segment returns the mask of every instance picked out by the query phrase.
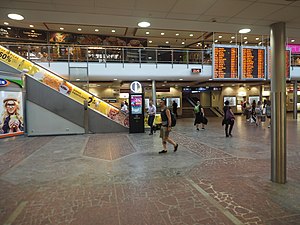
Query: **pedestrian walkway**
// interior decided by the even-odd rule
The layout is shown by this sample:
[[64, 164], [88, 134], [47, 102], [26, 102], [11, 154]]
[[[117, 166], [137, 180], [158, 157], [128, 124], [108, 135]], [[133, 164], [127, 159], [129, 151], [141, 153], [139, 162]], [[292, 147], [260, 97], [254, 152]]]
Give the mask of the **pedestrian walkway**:
[[18, 137], [0, 140], [0, 225], [146, 225], [228, 225], [232, 224], [261, 225], [300, 225], [300, 121], [293, 120], [289, 114], [287, 120], [288, 182], [284, 186], [270, 182], [270, 159], [271, 155], [270, 138], [271, 129], [264, 123], [261, 127], [246, 125], [244, 117], [238, 116], [233, 131], [233, 136], [226, 139], [220, 118], [209, 118], [207, 129], [198, 131], [193, 126], [193, 119], [179, 119], [176, 126], [171, 133], [171, 137], [179, 144], [178, 152], [173, 153], [173, 146], [168, 145], [169, 150], [167, 154], [158, 154], [162, 147], [158, 131], [154, 135], [142, 134], [98, 134], [40, 137]]

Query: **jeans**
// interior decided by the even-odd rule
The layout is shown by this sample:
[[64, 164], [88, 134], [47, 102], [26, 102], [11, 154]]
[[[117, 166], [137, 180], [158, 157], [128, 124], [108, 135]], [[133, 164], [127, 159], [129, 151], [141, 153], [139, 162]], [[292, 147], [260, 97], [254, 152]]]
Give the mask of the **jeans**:
[[148, 120], [148, 124], [150, 127], [151, 128], [150, 133], [153, 133], [154, 129], [153, 125], [155, 117], [154, 115], [149, 115]]

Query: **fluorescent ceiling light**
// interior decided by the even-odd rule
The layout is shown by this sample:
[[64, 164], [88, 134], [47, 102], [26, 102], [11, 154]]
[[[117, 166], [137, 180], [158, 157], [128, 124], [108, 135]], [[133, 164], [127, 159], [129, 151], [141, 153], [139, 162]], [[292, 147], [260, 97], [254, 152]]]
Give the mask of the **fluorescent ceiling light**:
[[142, 28], [149, 27], [151, 24], [149, 22], [143, 21], [144, 22], [139, 22], [138, 25], [140, 27], [144, 27]]
[[8, 16], [10, 19], [17, 20], [24, 20], [24, 17], [22, 15], [16, 14], [8, 14]]
[[243, 34], [248, 33], [252, 30], [248, 28], [244, 28], [242, 29], [241, 30], [240, 28], [239, 33]]
[[9, 23], [8, 22], [4, 22], [4, 25], [9, 25]]

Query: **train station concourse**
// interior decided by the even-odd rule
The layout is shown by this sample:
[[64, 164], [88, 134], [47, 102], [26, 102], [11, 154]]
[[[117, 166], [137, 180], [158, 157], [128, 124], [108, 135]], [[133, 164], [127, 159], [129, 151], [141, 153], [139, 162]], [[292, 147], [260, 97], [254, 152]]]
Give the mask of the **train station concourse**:
[[0, 13], [0, 225], [292, 225], [300, 225], [300, 84], [300, 1], [296, 0], [150, 0], [89, 0], [85, 1], [73, 0], [1, 0]]

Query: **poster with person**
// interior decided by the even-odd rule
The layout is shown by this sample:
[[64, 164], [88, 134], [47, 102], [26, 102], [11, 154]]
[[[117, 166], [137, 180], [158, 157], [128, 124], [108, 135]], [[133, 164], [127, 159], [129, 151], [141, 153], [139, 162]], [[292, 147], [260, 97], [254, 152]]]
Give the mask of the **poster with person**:
[[0, 138], [11, 136], [19, 135], [24, 133], [24, 128], [22, 98], [22, 93], [18, 92], [0, 91], [0, 104], [1, 102], [0, 113], [1, 117], [0, 122]]

